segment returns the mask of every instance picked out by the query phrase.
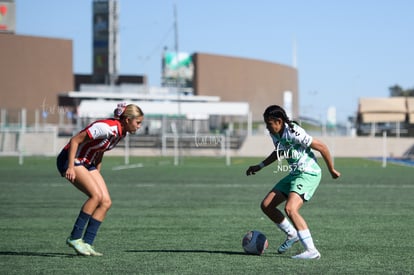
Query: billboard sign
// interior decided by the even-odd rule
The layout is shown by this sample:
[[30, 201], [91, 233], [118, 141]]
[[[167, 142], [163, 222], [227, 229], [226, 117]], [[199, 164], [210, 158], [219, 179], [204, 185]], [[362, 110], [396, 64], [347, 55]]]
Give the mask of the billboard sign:
[[194, 71], [194, 67], [192, 55], [188, 53], [165, 52], [163, 58], [163, 77], [164, 83], [173, 82], [178, 80], [185, 85], [183, 87], [190, 87], [192, 86]]
[[14, 0], [8, 0], [10, 1], [4, 0], [0, 0], [0, 32], [14, 33], [15, 31], [15, 4]]

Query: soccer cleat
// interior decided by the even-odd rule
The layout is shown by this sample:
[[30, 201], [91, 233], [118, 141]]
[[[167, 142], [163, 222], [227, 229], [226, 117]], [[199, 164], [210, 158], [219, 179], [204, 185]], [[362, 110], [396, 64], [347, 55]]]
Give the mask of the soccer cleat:
[[89, 256], [91, 255], [90, 251], [82, 239], [75, 239], [73, 240], [69, 237], [66, 241], [67, 244], [74, 249], [77, 253], [77, 254], [85, 256]]
[[99, 252], [95, 251], [94, 247], [87, 243], [84, 243], [85, 246], [89, 252], [91, 256], [103, 256], [103, 254]]
[[307, 250], [299, 254], [292, 257], [294, 259], [320, 259], [321, 257], [320, 253], [315, 249], [316, 250]]
[[289, 249], [297, 242], [299, 241], [299, 237], [298, 236], [291, 238], [287, 238], [284, 243], [281, 244], [278, 249], [278, 253], [280, 254], [284, 253]]

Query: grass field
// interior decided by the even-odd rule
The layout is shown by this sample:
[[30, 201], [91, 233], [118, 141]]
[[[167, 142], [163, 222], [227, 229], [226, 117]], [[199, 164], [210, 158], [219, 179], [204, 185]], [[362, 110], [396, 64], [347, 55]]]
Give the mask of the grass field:
[[[108, 157], [104, 159], [103, 173], [111, 193], [113, 204], [94, 244], [97, 250], [104, 253], [104, 257], [88, 257], [76, 256], [73, 250], [66, 246], [65, 242], [85, 197], [56, 173], [54, 158], [34, 158], [26, 158], [23, 166], [18, 166], [16, 158], [0, 158], [0, 274], [410, 274], [414, 274], [414, 220], [413, 215], [414, 197], [413, 167], [390, 165], [386, 168], [381, 168], [381, 163], [370, 160], [356, 159], [335, 159], [335, 166], [342, 174], [342, 178], [336, 181], [330, 179], [323, 164], [324, 174], [321, 184], [313, 200], [304, 206], [302, 213], [307, 220], [316, 244], [322, 255], [320, 260], [308, 261], [294, 260], [289, 257], [300, 251], [301, 245], [297, 244], [286, 254], [280, 255], [275, 251], [285, 237], [261, 212], [259, 205], [264, 195], [285, 173], [275, 173], [275, 167], [267, 167], [255, 176], [245, 177], [245, 170], [250, 165], [260, 161], [256, 158], [233, 158], [231, 167], [225, 167], [223, 158], [184, 158], [180, 166], [174, 167], [171, 158], [133, 158], [130, 163], [141, 163], [142, 167], [126, 169], [113, 169], [122, 164], [122, 158]], [[265, 233], [269, 241], [269, 247], [263, 256], [250, 256], [243, 253], [241, 245], [242, 236], [250, 229], [256, 229]]]

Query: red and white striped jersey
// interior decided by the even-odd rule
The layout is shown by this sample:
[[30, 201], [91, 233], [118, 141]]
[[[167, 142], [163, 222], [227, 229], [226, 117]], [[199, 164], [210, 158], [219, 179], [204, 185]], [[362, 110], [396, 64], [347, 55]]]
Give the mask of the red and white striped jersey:
[[[87, 135], [89, 136], [90, 140], [79, 145], [78, 149], [75, 156], [75, 162], [77, 162], [88, 165], [93, 164], [98, 164], [94, 162], [100, 159], [103, 153], [114, 148], [117, 144], [125, 135], [122, 131], [121, 124], [119, 120], [115, 119], [106, 119], [102, 120], [99, 120], [92, 123], [80, 132], [86, 131]], [[64, 150], [68, 150], [70, 146], [70, 141], [64, 148]]]

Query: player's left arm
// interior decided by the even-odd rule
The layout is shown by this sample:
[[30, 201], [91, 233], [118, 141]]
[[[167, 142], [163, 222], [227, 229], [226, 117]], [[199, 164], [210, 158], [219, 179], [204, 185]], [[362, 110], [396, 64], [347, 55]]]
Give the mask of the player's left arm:
[[260, 164], [251, 166], [247, 169], [246, 174], [247, 176], [251, 175], [255, 175], [255, 173], [259, 171], [266, 166], [272, 163], [278, 159], [278, 153], [275, 149], [265, 160], [263, 160]]
[[323, 158], [327, 166], [332, 177], [332, 178], [336, 179], [336, 178], [340, 177], [340, 174], [334, 167], [329, 149], [323, 142], [317, 139], [313, 139], [311, 144], [310, 145], [311, 148], [317, 151], [319, 151]]

